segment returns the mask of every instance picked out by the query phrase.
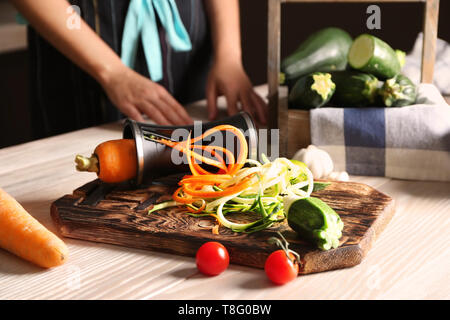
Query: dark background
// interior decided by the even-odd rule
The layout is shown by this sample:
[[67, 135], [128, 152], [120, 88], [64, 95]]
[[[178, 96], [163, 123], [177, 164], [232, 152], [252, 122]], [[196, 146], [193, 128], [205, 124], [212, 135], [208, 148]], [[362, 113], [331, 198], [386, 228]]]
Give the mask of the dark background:
[[[381, 30], [367, 30], [366, 25], [368, 3], [353, 3], [349, 4], [335, 3], [314, 3], [308, 4], [300, 3], [298, 4], [282, 4], [282, 41], [281, 52], [283, 57], [291, 52], [311, 33], [321, 28], [331, 26], [341, 27], [354, 36], [368, 31], [386, 41], [393, 47], [407, 52], [411, 50], [413, 46], [418, 33], [422, 31], [423, 19], [423, 3], [400, 3], [378, 4], [381, 9]], [[27, 50], [0, 54], [0, 148], [25, 142], [33, 139], [30, 131], [31, 121], [28, 106], [28, 61]], [[267, 75], [267, 0], [241, 0], [241, 22], [243, 59], [245, 67], [252, 81], [256, 85], [265, 83]], [[450, 0], [441, 0], [440, 6], [439, 27], [438, 37], [450, 43], [450, 22], [447, 18], [450, 12]]]

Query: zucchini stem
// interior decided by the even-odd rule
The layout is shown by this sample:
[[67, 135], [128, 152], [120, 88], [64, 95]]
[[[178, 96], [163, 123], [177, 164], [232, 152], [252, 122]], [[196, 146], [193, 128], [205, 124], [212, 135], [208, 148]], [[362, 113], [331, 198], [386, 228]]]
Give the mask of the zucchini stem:
[[97, 156], [96, 158], [95, 154], [88, 158], [81, 155], [77, 155], [75, 158], [76, 168], [79, 171], [83, 171], [99, 173], [99, 168]]
[[315, 90], [322, 98], [323, 100], [327, 100], [330, 93], [334, 91], [335, 89], [335, 85], [332, 81], [331, 78], [331, 74], [327, 73], [317, 73], [312, 75], [314, 82], [311, 86], [311, 89]]

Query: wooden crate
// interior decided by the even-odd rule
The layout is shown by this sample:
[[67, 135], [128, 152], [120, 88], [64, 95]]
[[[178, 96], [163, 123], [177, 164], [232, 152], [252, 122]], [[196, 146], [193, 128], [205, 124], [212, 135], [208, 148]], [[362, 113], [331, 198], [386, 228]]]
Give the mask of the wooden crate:
[[268, 89], [269, 111], [269, 129], [280, 129], [279, 138], [280, 155], [291, 156], [300, 148], [305, 147], [311, 143], [309, 116], [309, 111], [293, 110], [289, 110], [287, 100], [288, 91], [286, 87], [279, 85], [280, 62], [281, 61], [280, 46], [281, 5], [290, 3], [313, 2], [343, 3], [348, 2], [364, 2], [371, 3], [394, 2], [424, 2], [424, 24], [423, 29], [424, 37], [422, 55], [421, 78], [421, 82], [426, 83], [432, 83], [435, 57], [438, 22], [439, 0], [268, 0]]

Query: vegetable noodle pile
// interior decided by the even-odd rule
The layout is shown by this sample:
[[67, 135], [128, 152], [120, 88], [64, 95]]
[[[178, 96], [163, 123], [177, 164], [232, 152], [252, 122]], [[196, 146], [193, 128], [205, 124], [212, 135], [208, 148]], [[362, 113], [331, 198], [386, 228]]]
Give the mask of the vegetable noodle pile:
[[[229, 125], [221, 125], [208, 130], [202, 135], [191, 140], [190, 135], [186, 141], [178, 142], [162, 139], [156, 141], [183, 152], [187, 157], [191, 174], [184, 176], [179, 183], [180, 187], [173, 193], [173, 200], [155, 205], [148, 214], [171, 206], [185, 206], [188, 210], [187, 214], [195, 217], [212, 216], [216, 218], [219, 224], [236, 232], [254, 232], [270, 227], [273, 223], [283, 221], [286, 217], [283, 207], [283, 201], [290, 198], [304, 198], [309, 197], [314, 187], [313, 175], [305, 165], [293, 163], [288, 158], [278, 158], [270, 162], [265, 155], [261, 156], [263, 162], [247, 159], [248, 147], [244, 134], [236, 127]], [[236, 160], [232, 152], [222, 147], [197, 145], [193, 144], [218, 131], [232, 132], [237, 138], [239, 143], [239, 150]], [[255, 214], [256, 220], [248, 223], [238, 223], [230, 221], [226, 216], [231, 213], [248, 213]], [[219, 168], [217, 173], [210, 172], [201, 167], [198, 162], [207, 164]], [[206, 157], [194, 150], [199, 149], [211, 157]]]

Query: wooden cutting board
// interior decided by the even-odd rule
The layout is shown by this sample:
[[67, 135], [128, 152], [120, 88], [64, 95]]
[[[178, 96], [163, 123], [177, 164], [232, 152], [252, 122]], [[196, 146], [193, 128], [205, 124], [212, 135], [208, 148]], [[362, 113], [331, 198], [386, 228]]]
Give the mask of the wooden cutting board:
[[207, 241], [219, 241], [229, 250], [231, 263], [262, 268], [268, 255], [278, 248], [266, 242], [269, 237], [276, 235], [276, 231], [281, 231], [290, 244], [290, 248], [302, 256], [302, 267], [299, 273], [306, 274], [354, 266], [360, 263], [382, 231], [394, 214], [394, 202], [392, 198], [364, 184], [352, 182], [333, 182], [325, 189], [312, 194], [329, 204], [341, 217], [344, 223], [343, 235], [338, 248], [327, 251], [320, 251], [312, 245], [298, 238], [295, 232], [290, 229], [286, 221], [269, 229], [251, 234], [235, 233], [221, 226], [218, 235], [211, 232], [215, 222], [213, 217], [195, 218], [185, 214], [185, 209], [175, 207], [147, 215], [148, 210], [156, 203], [171, 199], [171, 194], [180, 177], [174, 176], [157, 180], [151, 185], [136, 189], [127, 184], [117, 185], [109, 185], [95, 180], [75, 190], [72, 195], [67, 195], [55, 201], [51, 207], [51, 215], [59, 231], [63, 236], [73, 238], [143, 249], [154, 250], [194, 257], [198, 248]]

